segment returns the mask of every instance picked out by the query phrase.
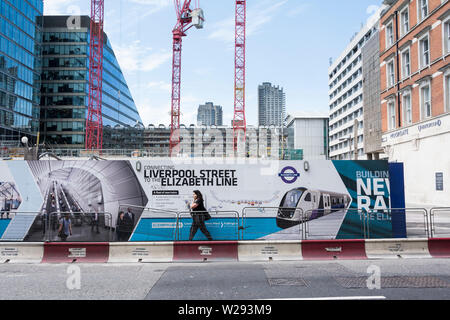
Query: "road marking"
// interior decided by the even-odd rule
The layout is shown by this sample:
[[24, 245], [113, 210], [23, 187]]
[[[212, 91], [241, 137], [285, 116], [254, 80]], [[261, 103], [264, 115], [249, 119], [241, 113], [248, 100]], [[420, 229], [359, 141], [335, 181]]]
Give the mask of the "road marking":
[[278, 299], [261, 299], [264, 300], [287, 300], [285, 301], [293, 300], [297, 301], [306, 300], [381, 300], [388, 299], [384, 296], [350, 296], [348, 297], [329, 297], [309, 298], [288, 298], [282, 299], [284, 298]]

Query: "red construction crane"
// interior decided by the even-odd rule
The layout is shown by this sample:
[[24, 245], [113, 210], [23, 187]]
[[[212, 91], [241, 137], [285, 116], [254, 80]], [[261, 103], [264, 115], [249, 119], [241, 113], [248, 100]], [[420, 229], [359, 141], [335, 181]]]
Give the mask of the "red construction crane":
[[190, 7], [192, 0], [174, 0], [176, 14], [177, 16], [177, 23], [173, 31], [173, 57], [172, 80], [172, 91], [171, 114], [171, 125], [170, 148], [170, 155], [175, 156], [178, 152], [176, 148], [180, 145], [180, 109], [181, 87], [181, 64], [182, 40], [188, 30], [194, 26], [198, 29], [203, 28], [204, 17], [203, 12], [198, 5], [198, 0], [196, 2], [196, 8], [192, 10]]
[[245, 77], [246, 57], [245, 53], [246, 43], [246, 0], [236, 0], [235, 23], [235, 83], [234, 118], [233, 122], [234, 142], [234, 150], [237, 150], [239, 141], [245, 142], [246, 136], [245, 96]]
[[86, 120], [86, 126], [85, 147], [87, 150], [91, 150], [95, 149], [102, 150], [103, 136], [102, 107], [102, 94], [103, 72], [103, 50], [104, 40], [103, 36], [104, 14], [104, 0], [91, 0], [90, 42], [89, 71], [89, 93], [88, 114]]

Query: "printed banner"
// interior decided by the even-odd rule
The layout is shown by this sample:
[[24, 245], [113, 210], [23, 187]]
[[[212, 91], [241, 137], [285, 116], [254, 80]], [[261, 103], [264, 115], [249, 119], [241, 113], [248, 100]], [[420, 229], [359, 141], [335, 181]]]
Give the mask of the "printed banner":
[[[162, 159], [158, 160], [113, 161], [0, 161], [0, 187], [3, 191], [0, 199], [2, 218], [0, 225], [1, 241], [137, 241], [211, 240], [279, 240], [300, 239], [306, 235], [308, 239], [391, 238], [393, 233], [391, 217], [388, 210], [392, 202], [390, 188], [389, 164], [385, 161], [254, 161], [212, 164], [207, 161], [186, 163], [181, 159]], [[205, 215], [190, 211], [199, 193], [204, 206], [212, 219], [205, 219]]]

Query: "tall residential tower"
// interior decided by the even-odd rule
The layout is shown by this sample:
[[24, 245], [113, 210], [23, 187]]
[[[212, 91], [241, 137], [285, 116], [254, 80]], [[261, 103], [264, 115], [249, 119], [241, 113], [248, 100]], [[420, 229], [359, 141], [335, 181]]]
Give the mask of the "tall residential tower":
[[223, 111], [221, 106], [216, 105], [215, 106], [213, 102], [206, 102], [205, 105], [200, 105], [198, 109], [197, 120], [197, 125], [200, 126], [222, 126], [223, 124]]
[[286, 98], [282, 87], [280, 90], [279, 86], [274, 86], [270, 83], [266, 82], [258, 87], [258, 120], [259, 126], [272, 126], [281, 127], [285, 126], [286, 110]]

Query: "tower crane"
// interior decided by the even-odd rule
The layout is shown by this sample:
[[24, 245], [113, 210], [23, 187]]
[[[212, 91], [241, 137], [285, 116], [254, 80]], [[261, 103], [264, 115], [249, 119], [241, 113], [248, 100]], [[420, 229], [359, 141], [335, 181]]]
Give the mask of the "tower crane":
[[181, 89], [181, 65], [182, 43], [182, 39], [187, 35], [186, 32], [194, 26], [198, 29], [202, 29], [203, 27], [204, 19], [203, 10], [198, 7], [198, 1], [196, 1], [196, 9], [190, 9], [192, 0], [174, 0], [177, 22], [172, 32], [173, 34], [173, 53], [172, 76], [172, 89], [171, 112], [171, 125], [170, 148], [170, 155], [175, 156], [180, 143], [180, 111]]
[[233, 122], [234, 150], [237, 150], [239, 142], [244, 142], [244, 147], [245, 149], [246, 127], [245, 104], [245, 87], [246, 65], [246, 0], [236, 0], [235, 21], [235, 84], [234, 89], [235, 93], [234, 104], [234, 118]]
[[104, 15], [104, 0], [91, 0], [90, 42], [89, 53], [89, 91], [88, 114], [86, 120], [85, 149], [90, 150], [97, 149], [102, 150], [103, 138], [102, 105], [103, 64], [103, 53], [104, 39], [103, 35]]

